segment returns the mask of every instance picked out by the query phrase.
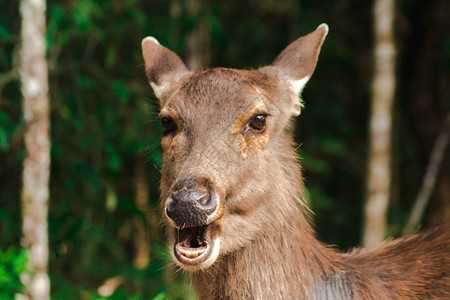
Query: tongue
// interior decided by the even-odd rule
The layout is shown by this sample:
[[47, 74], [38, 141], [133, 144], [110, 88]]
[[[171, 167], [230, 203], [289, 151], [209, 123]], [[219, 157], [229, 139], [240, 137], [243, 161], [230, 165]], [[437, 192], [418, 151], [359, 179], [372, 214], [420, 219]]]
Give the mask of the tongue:
[[179, 230], [178, 235], [178, 240], [177, 247], [183, 248], [187, 250], [193, 250], [197, 249], [206, 248], [207, 244], [206, 237], [206, 226], [199, 226], [195, 227], [191, 227]]
[[203, 254], [206, 250], [208, 246], [208, 243], [206, 239], [206, 226], [199, 226], [195, 227], [191, 227], [178, 230], [178, 240], [176, 245], [176, 249], [179, 253], [185, 257], [192, 259], [196, 258]]

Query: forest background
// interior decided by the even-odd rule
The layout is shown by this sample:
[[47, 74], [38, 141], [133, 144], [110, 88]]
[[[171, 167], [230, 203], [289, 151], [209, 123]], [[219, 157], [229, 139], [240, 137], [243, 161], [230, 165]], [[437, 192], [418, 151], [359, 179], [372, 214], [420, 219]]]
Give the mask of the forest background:
[[[311, 31], [325, 21], [331, 28], [321, 53], [316, 71], [304, 91], [305, 109], [297, 120], [294, 132], [309, 198], [319, 239], [341, 250], [347, 250], [360, 244], [363, 224], [363, 207], [366, 191], [369, 139], [369, 123], [373, 69], [373, 2], [353, 0], [316, 1], [310, 0], [256, 0], [234, 1], [202, 0], [126, 0], [122, 1], [90, 0], [64, 1], [48, 0], [47, 5], [47, 59], [49, 70], [51, 161], [49, 213], [49, 270], [52, 299], [194, 299], [187, 276], [170, 265], [159, 220], [158, 187], [161, 161], [160, 126], [156, 120], [158, 105], [146, 80], [140, 46], [142, 38], [151, 35], [183, 58], [192, 69], [216, 66], [239, 68], [254, 68], [268, 64], [294, 39]], [[393, 115], [392, 162], [392, 179], [385, 236], [400, 236], [419, 191], [437, 138], [450, 111], [450, 2], [446, 0], [398, 0], [395, 7], [396, 87]], [[21, 207], [22, 171], [25, 152], [23, 137], [25, 131], [19, 73], [20, 25], [19, 0], [1, 2], [0, 23], [0, 295], [13, 298], [22, 288], [18, 275], [25, 269], [26, 252], [21, 251]], [[424, 229], [450, 220], [450, 152], [447, 148], [421, 224]]]

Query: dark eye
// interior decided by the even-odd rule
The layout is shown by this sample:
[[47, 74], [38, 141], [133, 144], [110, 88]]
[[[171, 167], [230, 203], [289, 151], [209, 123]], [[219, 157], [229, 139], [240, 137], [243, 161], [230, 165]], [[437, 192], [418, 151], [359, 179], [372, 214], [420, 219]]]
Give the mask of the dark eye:
[[260, 133], [264, 131], [266, 126], [266, 117], [269, 115], [267, 114], [255, 114], [251, 119], [248, 125], [250, 129], [256, 132]]
[[175, 122], [171, 117], [167, 116], [163, 116], [159, 118], [162, 126], [163, 131], [162, 134], [164, 136], [170, 135], [175, 136], [175, 135], [177, 132], [177, 126]]

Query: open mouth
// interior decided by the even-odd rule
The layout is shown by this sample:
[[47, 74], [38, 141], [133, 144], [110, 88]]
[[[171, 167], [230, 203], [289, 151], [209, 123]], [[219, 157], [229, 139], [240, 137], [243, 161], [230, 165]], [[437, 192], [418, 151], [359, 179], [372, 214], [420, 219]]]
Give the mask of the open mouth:
[[201, 226], [196, 226], [185, 228], [175, 229], [175, 235], [176, 239], [173, 251], [175, 257], [178, 263], [185, 269], [192, 270], [209, 267], [217, 258], [219, 249], [219, 240], [217, 237], [214, 241], [211, 237], [211, 225], [203, 225]]

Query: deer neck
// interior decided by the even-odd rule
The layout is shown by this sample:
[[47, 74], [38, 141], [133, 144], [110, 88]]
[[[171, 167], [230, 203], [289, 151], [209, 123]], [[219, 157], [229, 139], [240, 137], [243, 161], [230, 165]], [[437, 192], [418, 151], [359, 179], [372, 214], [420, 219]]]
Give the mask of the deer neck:
[[213, 266], [208, 269], [194, 273], [193, 280], [200, 299], [313, 299], [318, 298], [318, 293], [326, 286], [339, 286], [340, 277], [335, 275], [341, 272], [338, 266], [338, 254], [324, 247], [314, 236], [310, 227], [304, 228], [306, 222], [302, 216], [292, 216], [300, 219], [277, 231], [273, 230], [254, 240], [250, 245], [220, 259]]
[[[341, 289], [340, 265], [339, 254], [325, 247], [315, 238], [314, 233], [305, 216], [299, 203], [298, 195], [301, 195], [302, 187], [294, 187], [292, 183], [290, 188], [283, 188], [284, 193], [277, 196], [278, 191], [268, 194], [267, 203], [277, 203], [284, 202], [283, 209], [279, 209], [277, 216], [266, 216], [270, 220], [270, 224], [265, 224], [263, 234], [259, 234], [250, 244], [232, 253], [220, 257], [213, 266], [207, 269], [193, 273], [195, 287], [201, 299], [314, 299], [319, 297], [318, 292], [336, 287]], [[286, 170], [298, 169], [293, 156], [289, 159], [295, 168], [282, 168]], [[293, 177], [300, 177], [300, 173]], [[291, 176], [296, 174], [285, 174]]]

